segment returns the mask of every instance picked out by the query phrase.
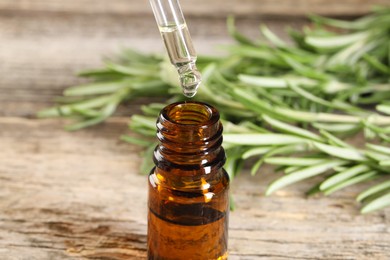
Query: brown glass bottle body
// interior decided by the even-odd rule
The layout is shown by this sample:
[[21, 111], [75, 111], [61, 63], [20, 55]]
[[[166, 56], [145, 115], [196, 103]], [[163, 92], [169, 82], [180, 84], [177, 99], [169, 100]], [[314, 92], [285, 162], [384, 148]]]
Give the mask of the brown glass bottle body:
[[154, 157], [155, 167], [149, 176], [148, 223], [148, 259], [170, 260], [183, 259], [227, 259], [228, 222], [229, 206], [229, 177], [222, 167], [225, 161], [225, 155], [222, 145], [222, 126], [219, 120], [219, 114], [214, 108], [205, 104], [196, 102], [184, 102], [169, 105], [161, 111], [157, 122], [159, 145], [155, 148]]

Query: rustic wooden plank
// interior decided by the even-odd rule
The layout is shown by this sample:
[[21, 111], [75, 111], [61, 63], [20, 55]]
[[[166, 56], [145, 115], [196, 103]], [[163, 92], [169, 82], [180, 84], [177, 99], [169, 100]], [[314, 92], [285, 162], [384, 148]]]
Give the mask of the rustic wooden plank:
[[[145, 259], [146, 210], [145, 177], [138, 174], [136, 168], [139, 163], [138, 148], [118, 141], [118, 136], [126, 131], [127, 118], [112, 118], [106, 124], [75, 133], [67, 133], [62, 130], [65, 121], [0, 118], [0, 259]], [[159, 36], [147, 1], [115, 0], [111, 1], [95, 0], [64, 1], [54, 0], [1, 0], [0, 5], [0, 36], [2, 45], [8, 48], [0, 48], [0, 116], [8, 115], [30, 117], [38, 110], [51, 104], [51, 100], [67, 86], [82, 82], [74, 76], [75, 71], [100, 65], [100, 56], [114, 53], [121, 46], [129, 46], [146, 51], [163, 51], [161, 42], [156, 40]], [[357, 186], [327, 198], [304, 199], [301, 193], [313, 183], [303, 183], [279, 192], [268, 198], [263, 198], [264, 186], [276, 177], [269, 169], [254, 178], [244, 173], [235, 180], [232, 189], [239, 208], [231, 214], [230, 237], [230, 259], [389, 259], [390, 210], [366, 216], [358, 215], [358, 205], [352, 200], [358, 191]], [[224, 25], [226, 14], [233, 13], [241, 17], [238, 22], [246, 35], [257, 35], [257, 25], [260, 21], [259, 14], [266, 17], [264, 21], [279, 33], [286, 24], [302, 25], [306, 20], [281, 17], [311, 12], [333, 15], [358, 15], [368, 12], [370, 4], [389, 4], [389, 1], [282, 0], [210, 1], [181, 1], [199, 53], [210, 53], [216, 44], [229, 42]], [[138, 111], [137, 103], [122, 110], [119, 114], [128, 115]]]
[[[217, 0], [212, 1], [206, 0], [198, 0], [196, 1], [181, 1], [181, 4], [187, 16], [195, 15], [220, 16], [226, 16], [227, 14], [248, 15], [280, 15], [284, 16], [297, 15], [304, 15], [308, 13], [315, 13], [329, 15], [360, 15], [368, 12], [373, 5], [389, 5], [389, 0], [347, 0], [343, 1], [333, 0], [229, 0], [231, 1]], [[50, 0], [37, 0], [33, 1], [25, 0], [2, 0], [0, 3], [0, 9], [8, 11], [22, 11], [31, 12], [35, 11], [40, 12], [55, 12], [78, 13], [88, 14], [105, 13], [128, 15], [142, 15], [151, 13], [148, 1], [130, 0], [113, 0], [109, 1], [101, 0], [86, 0], [72, 1]]]
[[[145, 259], [146, 227], [146, 177], [137, 173], [139, 148], [118, 141], [118, 136], [126, 132], [127, 118], [112, 118], [105, 124], [75, 133], [64, 132], [61, 128], [65, 122], [56, 120], [38, 120], [8, 117], [0, 120], [0, 259]], [[277, 176], [269, 169], [265, 169], [257, 176], [251, 177], [245, 172], [233, 181], [232, 190], [238, 209], [230, 214], [230, 259], [388, 259], [390, 255], [390, 209], [364, 216], [358, 214], [358, 207], [353, 198], [362, 187], [355, 187], [336, 193], [330, 197], [303, 198], [302, 194], [313, 182], [306, 182], [282, 190], [269, 197], [262, 196], [267, 184]]]

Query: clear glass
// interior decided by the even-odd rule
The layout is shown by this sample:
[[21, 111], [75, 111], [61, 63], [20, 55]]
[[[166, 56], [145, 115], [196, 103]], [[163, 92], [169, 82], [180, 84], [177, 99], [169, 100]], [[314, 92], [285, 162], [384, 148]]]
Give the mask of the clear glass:
[[185, 23], [185, 22], [183, 14], [180, 6], [178, 0], [150, 0], [151, 5], [156, 19], [156, 21], [159, 27], [168, 27], [174, 25], [186, 24]]
[[169, 105], [161, 112], [157, 122], [159, 144], [156, 148], [154, 154], [154, 161], [156, 166], [149, 175], [148, 222], [148, 259], [163, 259], [167, 260], [186, 259], [200, 260], [209, 259], [227, 259], [229, 200], [228, 192], [229, 188], [229, 180], [228, 175], [222, 167], [225, 161], [225, 153], [222, 147], [222, 128], [217, 110], [209, 105], [197, 102], [183, 102]]
[[186, 23], [178, 0], [150, 0], [151, 5], [161, 34], [171, 62], [175, 66], [178, 71], [180, 80], [184, 95], [188, 97], [194, 97], [201, 82], [201, 75], [196, 66], [196, 61], [197, 57], [189, 31]]

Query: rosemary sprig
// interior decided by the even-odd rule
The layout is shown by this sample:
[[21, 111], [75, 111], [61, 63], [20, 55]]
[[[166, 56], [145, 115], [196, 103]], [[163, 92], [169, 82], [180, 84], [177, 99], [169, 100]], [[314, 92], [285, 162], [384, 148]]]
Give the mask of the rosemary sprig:
[[[225, 123], [224, 138], [224, 146], [228, 155], [228, 159], [226, 163], [226, 168], [232, 179], [242, 168], [244, 161], [250, 158], [257, 158], [257, 162], [252, 165], [252, 174], [256, 174], [263, 163], [279, 166], [278, 170], [284, 172], [284, 176], [271, 183], [266, 192], [267, 196], [279, 189], [314, 176], [325, 175], [324, 180], [315, 186], [316, 190], [311, 189], [309, 195], [316, 193], [331, 194], [341, 189], [359, 183], [378, 179], [385, 180], [390, 178], [390, 148], [384, 146], [367, 143], [364, 149], [357, 148], [324, 131], [318, 134], [264, 116], [269, 127], [277, 129], [279, 133], [264, 133], [264, 129], [258, 129], [245, 126], [252, 123], [248, 121], [243, 121], [238, 125], [231, 123]], [[389, 195], [390, 191], [389, 180], [375, 185], [358, 195], [357, 201], [363, 201], [366, 205], [362, 208], [361, 213], [367, 213], [390, 205]], [[136, 115], [132, 117], [130, 128], [135, 132], [152, 138], [155, 134], [155, 111], [146, 109], [149, 116]], [[152, 158], [153, 149], [155, 145], [154, 141], [149, 141], [148, 150], [145, 154], [146, 159]], [[141, 141], [137, 138], [131, 138], [127, 136], [122, 136], [123, 140], [137, 144]], [[144, 173], [149, 172], [150, 164], [149, 168], [144, 169]], [[158, 107], [157, 103], [153, 105], [154, 109]]]
[[[300, 31], [289, 31], [293, 44], [287, 44], [264, 25], [259, 28], [264, 38], [260, 41], [250, 40], [235, 29], [233, 17], [228, 19], [228, 28], [231, 35], [238, 43], [224, 47], [229, 53], [224, 57], [199, 57], [198, 66], [202, 71], [204, 80], [195, 99], [210, 103], [219, 108], [225, 127], [224, 144], [228, 157], [225, 167], [233, 179], [248, 158], [257, 158], [250, 171], [255, 175], [263, 164], [276, 165], [276, 170], [284, 172], [284, 176], [270, 184], [267, 194], [294, 183], [318, 175], [324, 175], [324, 181], [311, 189], [309, 194], [320, 193], [327, 195], [354, 184], [378, 179], [378, 183], [360, 194], [356, 200], [366, 203], [361, 212], [367, 213], [390, 205], [389, 175], [390, 171], [390, 154], [388, 146], [390, 139], [390, 8], [376, 8], [375, 13], [353, 21], [344, 21], [312, 16], [313, 25]], [[117, 58], [105, 62], [105, 68], [83, 72], [79, 76], [90, 78], [92, 83], [66, 89], [61, 104], [38, 113], [39, 117], [70, 117], [80, 121], [69, 126], [67, 130], [75, 130], [102, 122], [114, 113], [118, 105], [140, 97], [158, 96], [167, 98], [169, 102], [183, 99], [174, 68], [163, 57], [143, 54], [125, 49]], [[142, 107], [144, 115], [133, 115], [130, 126], [131, 130], [144, 136], [153, 138], [155, 134], [155, 117], [165, 104], [151, 104]], [[148, 171], [152, 164], [150, 160], [155, 141], [123, 136], [123, 140], [147, 147], [142, 172]], [[342, 139], [360, 133], [364, 134], [365, 147], [357, 147]]]

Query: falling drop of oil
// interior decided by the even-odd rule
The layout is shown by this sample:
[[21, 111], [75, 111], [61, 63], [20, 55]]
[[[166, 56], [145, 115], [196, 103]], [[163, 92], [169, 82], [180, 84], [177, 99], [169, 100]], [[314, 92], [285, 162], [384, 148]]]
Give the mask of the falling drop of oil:
[[178, 68], [178, 73], [179, 71], [180, 82], [182, 87], [183, 93], [186, 97], [191, 98], [195, 96], [197, 92], [197, 90], [201, 82], [201, 75], [199, 71], [197, 69], [194, 63], [190, 63]]

